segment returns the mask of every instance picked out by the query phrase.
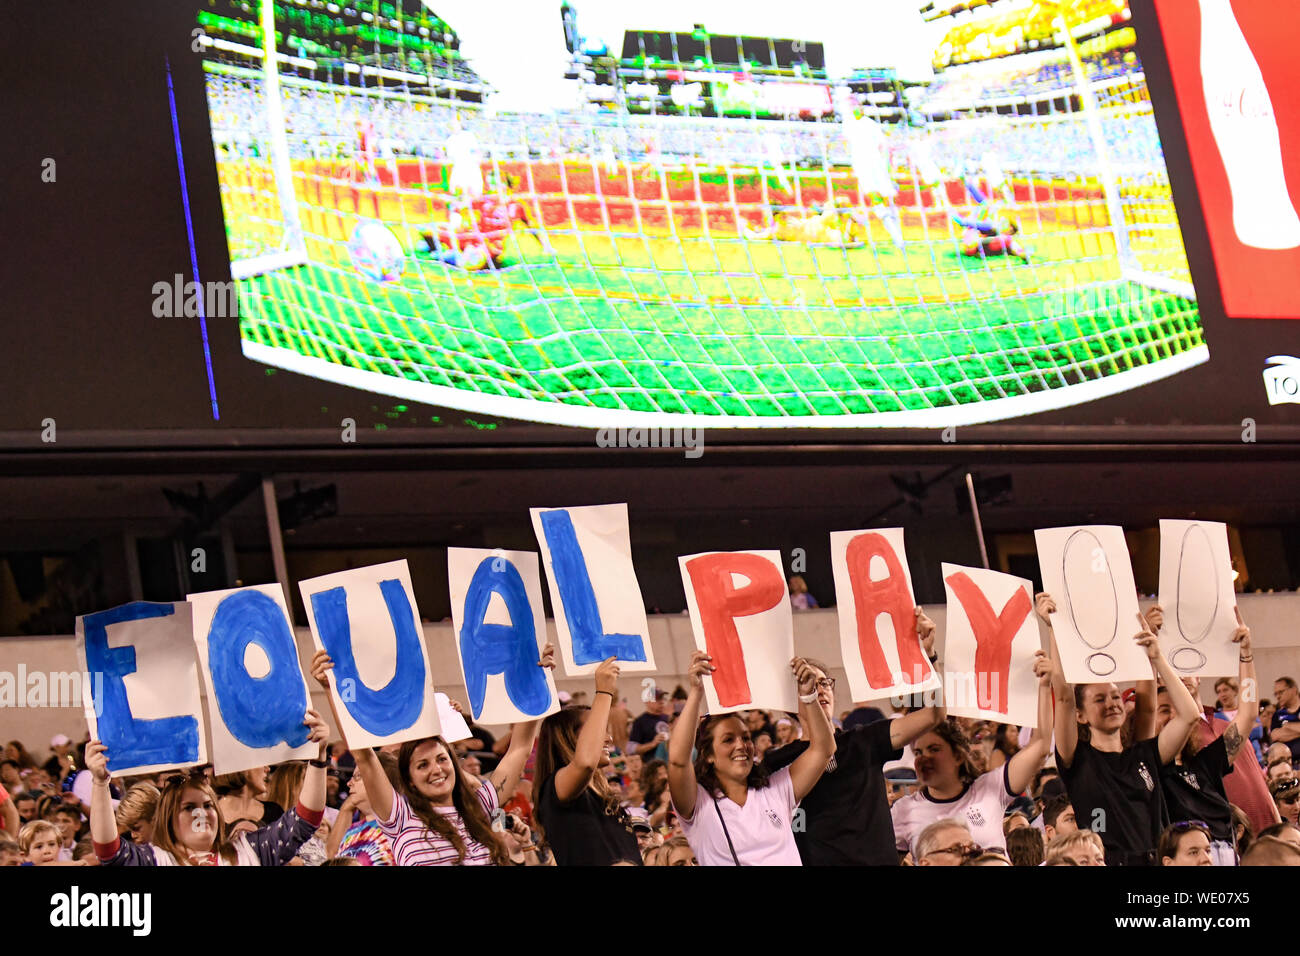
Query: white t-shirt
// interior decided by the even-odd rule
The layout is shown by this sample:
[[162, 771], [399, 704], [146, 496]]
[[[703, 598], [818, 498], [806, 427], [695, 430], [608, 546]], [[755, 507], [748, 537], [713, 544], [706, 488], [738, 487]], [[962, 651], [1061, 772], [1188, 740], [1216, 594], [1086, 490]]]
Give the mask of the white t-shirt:
[[900, 852], [912, 852], [917, 839], [926, 826], [943, 819], [954, 818], [964, 821], [969, 826], [974, 842], [983, 848], [1005, 850], [1005, 839], [1002, 827], [1005, 811], [1017, 795], [1009, 792], [1007, 776], [1009, 764], [979, 776], [959, 797], [942, 801], [927, 796], [925, 789], [896, 801], [891, 810], [897, 848]]
[[[710, 794], [698, 784], [693, 818], [689, 820], [678, 813], [682, 828], [701, 866], [735, 866], [727, 840], [729, 834], [737, 859], [746, 866], [802, 866], [792, 831], [793, 814], [798, 802], [795, 798], [789, 767], [770, 775], [768, 787], [749, 790], [743, 808], [724, 796], [718, 797], [716, 806]], [[725, 820], [726, 833], [720, 820]]]

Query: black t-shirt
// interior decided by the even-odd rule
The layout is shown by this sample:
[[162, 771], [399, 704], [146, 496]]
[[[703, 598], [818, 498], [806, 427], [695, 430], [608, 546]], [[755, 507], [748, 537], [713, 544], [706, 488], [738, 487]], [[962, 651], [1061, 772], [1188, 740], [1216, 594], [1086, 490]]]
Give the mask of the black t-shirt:
[[661, 724], [668, 725], [670, 718], [666, 715], [657, 715], [646, 712], [634, 719], [629, 732], [629, 740], [638, 744], [637, 752], [645, 760], [655, 759], [655, 755], [660, 752], [661, 746], [666, 752], [666, 744], [662, 744], [648, 750], [641, 746], [653, 741], [658, 732], [657, 728]]
[[559, 866], [607, 866], [624, 861], [642, 865], [642, 858], [630, 819], [622, 809], [616, 817], [606, 813], [603, 802], [587, 787], [572, 801], [563, 804], [558, 798], [553, 775], [545, 781], [536, 805], [537, 818], [544, 829], [546, 840]]
[[1228, 758], [1224, 739], [1221, 735], [1182, 765], [1172, 762], [1161, 768], [1161, 781], [1171, 822], [1200, 821], [1209, 825], [1212, 839], [1233, 843], [1233, 827], [1231, 811], [1223, 783], [1225, 775], [1232, 771], [1232, 764]]
[[[884, 720], [835, 734], [837, 749], [833, 759], [834, 769], [828, 769], [802, 801], [796, 817], [794, 837], [804, 865], [899, 865], [882, 767], [888, 761], [901, 758], [901, 750], [894, 750], [890, 741], [890, 721]], [[809, 741], [798, 740], [765, 754], [763, 767], [772, 773], [789, 765], [807, 749]]]
[[1136, 743], [1119, 753], [1099, 751], [1083, 740], [1078, 740], [1072, 764], [1067, 767], [1058, 750], [1057, 763], [1080, 828], [1091, 828], [1100, 836], [1104, 845], [1107, 865], [1156, 865], [1155, 852], [1161, 832], [1168, 823], [1168, 814], [1159, 780], [1161, 764], [1157, 737]]

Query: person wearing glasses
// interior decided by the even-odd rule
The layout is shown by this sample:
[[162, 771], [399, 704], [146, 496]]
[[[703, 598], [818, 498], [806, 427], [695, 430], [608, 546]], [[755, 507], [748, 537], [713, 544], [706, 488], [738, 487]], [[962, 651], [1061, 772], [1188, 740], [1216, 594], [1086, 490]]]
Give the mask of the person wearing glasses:
[[[803, 865], [898, 865], [884, 765], [901, 757], [903, 748], [941, 722], [947, 714], [943, 707], [925, 707], [893, 720], [879, 720], [834, 732], [835, 756], [802, 803], [805, 826], [794, 837]], [[800, 740], [767, 752], [761, 764], [770, 774], [790, 765], [808, 750], [810, 741]], [[816, 703], [829, 721], [835, 716], [835, 680], [827, 675], [825, 666], [809, 660], [816, 673]], [[918, 635], [931, 662], [938, 661], [934, 651], [935, 624], [919, 607], [915, 608]]]
[[320, 827], [325, 803], [325, 757], [329, 728], [315, 711], [308, 709], [303, 723], [310, 728], [309, 739], [321, 746], [317, 759], [310, 762], [297, 806], [271, 824], [254, 831], [231, 834], [211, 785], [199, 771], [175, 775], [163, 786], [158, 801], [150, 842], [135, 843], [120, 838], [109, 790], [108, 749], [102, 742], [94, 741], [87, 746], [85, 763], [93, 776], [90, 822], [93, 845], [101, 866], [285, 866]]
[[1039, 681], [1038, 725], [1028, 743], [999, 768], [980, 774], [972, 762], [970, 741], [954, 720], [944, 720], [914, 742], [915, 769], [922, 786], [919, 791], [894, 803], [891, 811], [897, 851], [900, 857], [912, 852], [915, 859], [917, 839], [926, 827], [940, 818], [965, 819], [976, 840], [987, 849], [1005, 852], [1004, 814], [1008, 806], [1029, 787], [1045, 761], [1049, 747], [1048, 737], [1052, 721], [1051, 662], [1041, 650], [1036, 652], [1034, 671]]
[[773, 772], [755, 761], [751, 733], [736, 713], [712, 715], [700, 722], [699, 713], [704, 694], [703, 678], [715, 671], [709, 655], [699, 649], [693, 653], [689, 670], [690, 688], [684, 709], [674, 726], [669, 742], [669, 785], [673, 805], [683, 831], [702, 866], [780, 865], [795, 866], [802, 864], [792, 831], [795, 810], [816, 784], [837, 752], [830, 713], [818, 706], [821, 671], [799, 657], [790, 662], [799, 695], [799, 716], [810, 737], [807, 748], [789, 765]]
[[920, 832], [914, 844], [913, 858], [916, 866], [962, 866], [966, 861], [979, 858], [985, 851], [975, 842], [966, 820], [957, 818], [946, 818], [931, 823]]
[[1300, 825], [1300, 778], [1294, 774], [1289, 774], [1274, 779], [1269, 785], [1270, 793], [1283, 822], [1295, 825]]
[[1155, 866], [1159, 836], [1169, 821], [1163, 788], [1159, 784], [1160, 767], [1174, 759], [1200, 715], [1201, 709], [1170, 664], [1145, 618], [1137, 614], [1140, 631], [1133, 638], [1144, 650], [1155, 674], [1168, 686], [1173, 715], [1156, 737], [1137, 740], [1126, 746], [1122, 734], [1126, 719], [1124, 701], [1114, 683], [1067, 684], [1061, 667], [1059, 650], [1050, 626], [1050, 614], [1056, 611], [1055, 601], [1044, 592], [1036, 597], [1037, 612], [1047, 622], [1051, 639], [1052, 683], [1056, 702], [1055, 721], [1056, 761], [1080, 824], [1097, 830], [1104, 846], [1106, 866]]
[[1162, 866], [1210, 866], [1217, 864], [1212, 852], [1212, 831], [1204, 821], [1182, 821], [1170, 825], [1161, 834], [1158, 850]]
[[[1237, 611], [1238, 626], [1231, 639], [1239, 646], [1240, 684], [1249, 691], [1241, 696], [1240, 705], [1221, 735], [1204, 745], [1200, 732], [1200, 718], [1193, 723], [1173, 760], [1160, 768], [1160, 780], [1169, 814], [1176, 820], [1203, 821], [1211, 836], [1211, 853], [1214, 865], [1235, 866], [1238, 860], [1231, 804], [1225, 790], [1225, 779], [1240, 756], [1246, 754], [1245, 760], [1254, 759], [1248, 736], [1257, 718], [1258, 702], [1250, 632]], [[1168, 687], [1161, 686], [1157, 695], [1156, 728], [1158, 734], [1174, 717], [1174, 707]], [[1193, 696], [1198, 686], [1194, 678], [1184, 678], [1182, 682]], [[1154, 628], [1162, 623], [1162, 616], [1148, 616]]]

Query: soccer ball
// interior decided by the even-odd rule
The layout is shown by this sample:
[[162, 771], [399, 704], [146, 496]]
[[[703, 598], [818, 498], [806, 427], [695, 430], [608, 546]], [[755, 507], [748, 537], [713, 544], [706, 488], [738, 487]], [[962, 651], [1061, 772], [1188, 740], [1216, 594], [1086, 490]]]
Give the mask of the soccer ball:
[[348, 243], [348, 251], [354, 266], [364, 277], [379, 282], [395, 282], [401, 277], [405, 264], [405, 253], [398, 239], [387, 227], [377, 221], [364, 221], [355, 228]]

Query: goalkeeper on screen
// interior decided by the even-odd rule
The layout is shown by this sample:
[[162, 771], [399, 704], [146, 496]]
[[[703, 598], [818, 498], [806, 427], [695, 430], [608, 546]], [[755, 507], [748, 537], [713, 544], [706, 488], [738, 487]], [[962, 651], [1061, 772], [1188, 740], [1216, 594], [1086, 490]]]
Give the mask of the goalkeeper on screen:
[[963, 256], [982, 258], [995, 255], [1014, 256], [1027, 263], [1030, 254], [1016, 238], [1019, 231], [1018, 226], [1002, 208], [1001, 204], [988, 198], [971, 178], [964, 179], [968, 193], [976, 205], [971, 215], [964, 216], [950, 210], [950, 220], [964, 230], [960, 243], [960, 250]]

